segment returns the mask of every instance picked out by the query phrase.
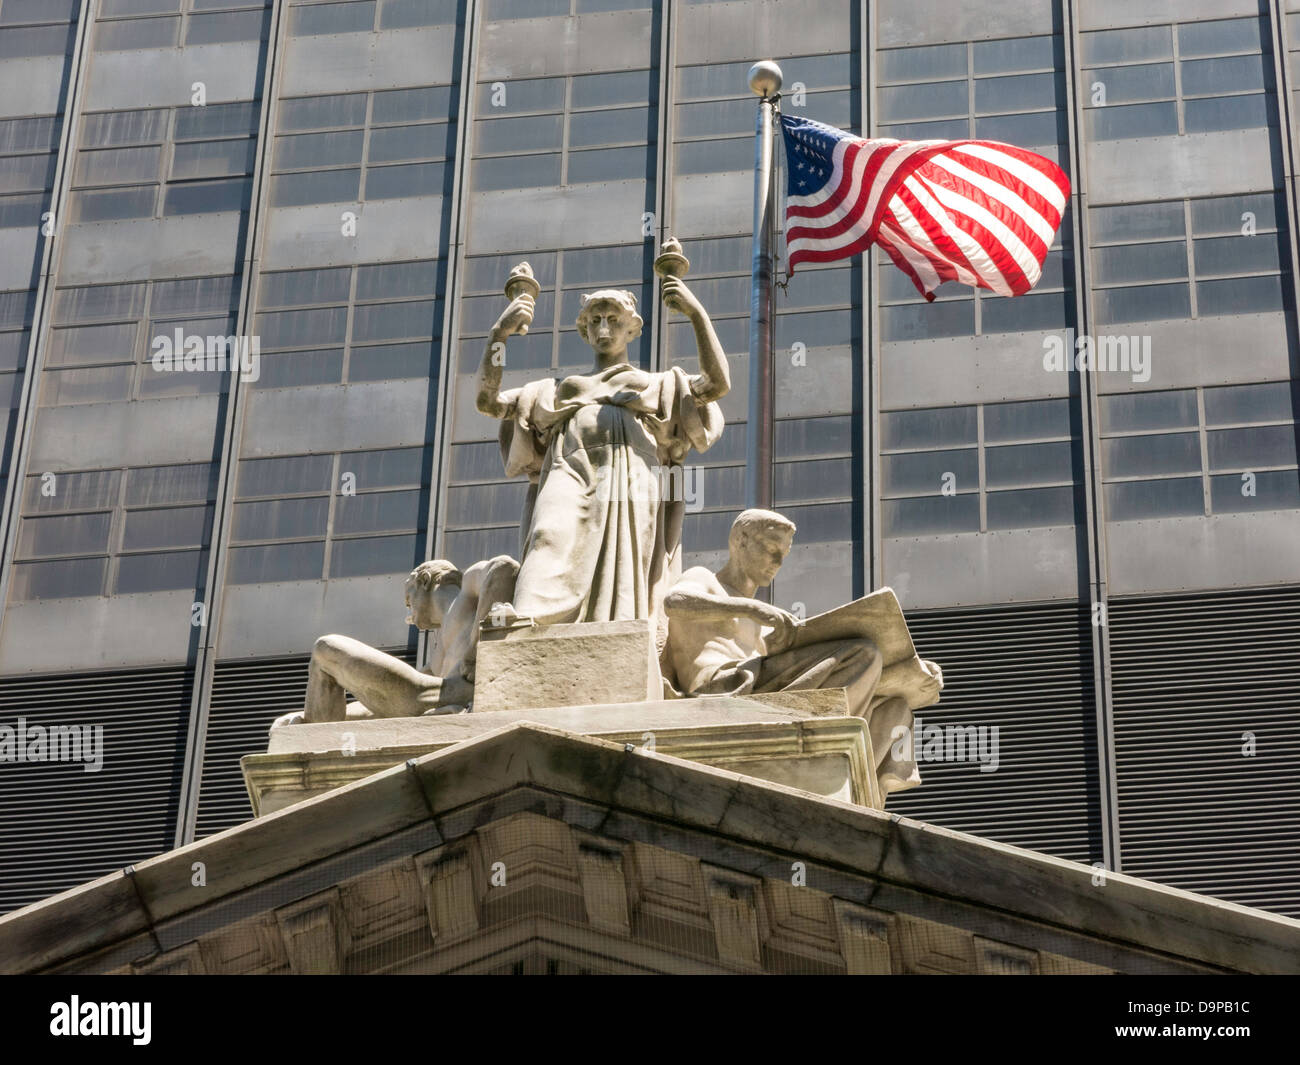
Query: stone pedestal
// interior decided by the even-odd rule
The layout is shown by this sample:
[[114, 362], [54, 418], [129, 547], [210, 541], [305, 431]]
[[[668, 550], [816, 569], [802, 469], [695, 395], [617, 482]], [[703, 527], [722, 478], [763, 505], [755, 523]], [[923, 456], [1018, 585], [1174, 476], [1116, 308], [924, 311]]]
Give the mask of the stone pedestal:
[[290, 726], [273, 731], [267, 753], [244, 756], [242, 766], [253, 809], [260, 817], [415, 758], [526, 722], [613, 741], [648, 757], [665, 756], [697, 762], [857, 805], [884, 808], [877, 788], [870, 736], [862, 719], [848, 715], [844, 689], [743, 697], [723, 696], [583, 706], [503, 710], [417, 718], [380, 719]]
[[474, 698], [474, 712], [585, 705], [630, 703], [661, 699], [663, 694], [651, 621], [647, 620], [570, 624], [499, 631], [484, 630], [478, 646]]

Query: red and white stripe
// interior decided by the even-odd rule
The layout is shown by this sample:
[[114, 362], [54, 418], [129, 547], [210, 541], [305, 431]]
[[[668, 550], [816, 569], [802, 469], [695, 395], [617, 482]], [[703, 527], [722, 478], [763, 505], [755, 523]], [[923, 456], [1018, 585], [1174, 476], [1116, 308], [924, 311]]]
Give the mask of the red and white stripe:
[[988, 141], [928, 141], [868, 140], [847, 136], [834, 145], [833, 172], [824, 187], [812, 195], [787, 197], [786, 236], [790, 272], [801, 262], [823, 262], [846, 258], [878, 243], [929, 301], [942, 281], [955, 281], [1010, 296], [1028, 292], [1041, 276], [1043, 263], [1059, 226], [1070, 193], [1069, 179], [1055, 163], [1037, 154], [1006, 144]]

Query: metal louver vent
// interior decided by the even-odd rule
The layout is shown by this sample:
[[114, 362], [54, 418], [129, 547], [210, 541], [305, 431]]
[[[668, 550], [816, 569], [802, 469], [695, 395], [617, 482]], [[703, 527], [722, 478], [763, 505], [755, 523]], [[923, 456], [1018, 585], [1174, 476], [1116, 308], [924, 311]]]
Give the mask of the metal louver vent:
[[[1300, 588], [1240, 591], [1190, 597], [1156, 597], [1111, 601], [1109, 613], [1122, 868], [1124, 872], [1239, 903], [1300, 918]], [[1252, 735], [1254, 756], [1244, 754]]]
[[83, 762], [0, 762], [0, 912], [7, 912], [173, 848], [192, 679], [185, 669], [0, 677], [0, 725], [16, 728], [21, 717], [29, 730], [34, 726], [102, 726], [103, 761], [101, 770], [88, 773]]
[[[310, 656], [297, 656], [285, 658], [217, 663], [215, 667], [196, 819], [196, 840], [245, 822], [253, 816], [240, 767], [240, 759], [247, 754], [266, 751], [269, 726], [280, 715], [303, 708]], [[413, 665], [414, 654], [404, 649], [387, 652]]]
[[998, 768], [982, 773], [978, 762], [921, 761], [922, 787], [890, 796], [886, 807], [891, 812], [1088, 864], [1102, 857], [1090, 616], [1086, 608], [1072, 603], [909, 613], [908, 622], [919, 652], [942, 666], [946, 683], [941, 703], [918, 713], [925, 726], [998, 726]]

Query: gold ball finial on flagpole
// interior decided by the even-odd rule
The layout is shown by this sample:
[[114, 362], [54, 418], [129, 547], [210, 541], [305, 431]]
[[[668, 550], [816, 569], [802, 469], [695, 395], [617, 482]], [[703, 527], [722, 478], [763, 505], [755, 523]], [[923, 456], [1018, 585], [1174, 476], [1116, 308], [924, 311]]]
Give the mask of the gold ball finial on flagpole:
[[779, 66], [775, 62], [766, 60], [755, 63], [748, 72], [748, 83], [751, 90], [756, 94], [765, 98], [776, 94], [780, 89], [783, 83], [782, 73]]

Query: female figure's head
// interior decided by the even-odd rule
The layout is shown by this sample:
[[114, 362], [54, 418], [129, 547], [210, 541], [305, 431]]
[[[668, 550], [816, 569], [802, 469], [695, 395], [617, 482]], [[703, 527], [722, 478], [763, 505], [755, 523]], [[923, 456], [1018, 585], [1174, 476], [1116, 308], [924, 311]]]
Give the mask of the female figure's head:
[[630, 291], [609, 289], [583, 295], [581, 308], [576, 321], [578, 332], [594, 351], [600, 365], [612, 365], [624, 360], [627, 345], [641, 334], [643, 321], [637, 312], [635, 296]]

